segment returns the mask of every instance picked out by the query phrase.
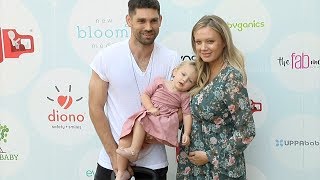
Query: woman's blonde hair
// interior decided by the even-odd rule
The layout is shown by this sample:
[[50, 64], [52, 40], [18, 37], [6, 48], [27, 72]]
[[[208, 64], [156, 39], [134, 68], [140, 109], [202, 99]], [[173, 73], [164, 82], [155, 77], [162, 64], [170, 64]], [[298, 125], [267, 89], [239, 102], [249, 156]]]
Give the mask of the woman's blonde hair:
[[205, 27], [209, 27], [220, 34], [221, 37], [225, 44], [225, 48], [223, 49], [222, 56], [223, 60], [238, 70], [242, 73], [244, 83], [246, 84], [247, 78], [245, 69], [244, 58], [241, 52], [237, 49], [233, 43], [232, 38], [231, 32], [228, 26], [225, 21], [221, 18], [215, 15], [205, 15], [195, 24], [192, 30], [191, 39], [192, 46], [193, 50], [196, 55], [196, 59], [195, 59], [198, 71], [198, 75], [197, 86], [193, 90], [194, 93], [198, 93], [209, 81], [210, 75], [210, 68], [208, 63], [204, 62], [201, 58], [196, 52], [196, 46], [195, 42], [194, 33], [198, 30]]

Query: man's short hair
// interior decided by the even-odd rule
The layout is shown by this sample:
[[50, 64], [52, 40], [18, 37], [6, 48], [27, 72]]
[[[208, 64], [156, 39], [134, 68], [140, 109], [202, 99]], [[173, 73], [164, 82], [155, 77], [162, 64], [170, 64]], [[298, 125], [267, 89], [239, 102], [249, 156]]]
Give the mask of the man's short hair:
[[160, 5], [158, 0], [129, 0], [128, 5], [128, 11], [129, 15], [133, 15], [135, 14], [135, 10], [137, 9], [144, 8], [149, 8], [157, 10], [159, 15], [160, 15]]

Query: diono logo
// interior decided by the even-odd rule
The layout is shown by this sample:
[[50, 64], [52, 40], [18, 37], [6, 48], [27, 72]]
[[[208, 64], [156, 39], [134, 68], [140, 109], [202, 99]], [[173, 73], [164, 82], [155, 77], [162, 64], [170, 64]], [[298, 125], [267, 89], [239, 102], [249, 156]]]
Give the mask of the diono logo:
[[[60, 106], [64, 109], [68, 109], [71, 105], [73, 102], [73, 98], [71, 96], [61, 95], [57, 97], [57, 101]], [[48, 97], [46, 98], [51, 101], [56, 101], [52, 98]], [[58, 91], [56, 92], [60, 92], [59, 88], [56, 85], [55, 88]], [[76, 99], [76, 101], [80, 101], [83, 97], [79, 97], [81, 98]], [[69, 85], [69, 94], [71, 91], [71, 85]]]
[[17, 33], [16, 29], [1, 29], [0, 27], [0, 63], [6, 58], [19, 58], [21, 54], [28, 53], [33, 53], [34, 51], [34, 41], [32, 36], [30, 35], [21, 35]]
[[59, 105], [65, 109], [69, 108], [72, 103], [73, 100], [71, 96], [60, 96], [59, 95], [58, 100]]
[[[86, 119], [85, 118], [84, 114], [80, 114], [68, 113], [69, 114], [58, 112], [60, 111], [56, 109], [52, 109], [52, 114], [51, 112], [48, 116], [48, 120], [51, 122], [63, 122], [61, 123], [70, 122], [72, 123], [77, 122], [82, 122]], [[71, 96], [67, 95], [61, 95], [56, 98], [56, 100], [61, 108], [62, 107], [63, 109], [67, 109], [71, 106], [73, 102], [73, 98]], [[59, 128], [63, 129], [68, 128], [74, 128], [74, 126], [65, 126], [57, 125], [55, 126], [51, 126], [54, 128]], [[47, 97], [47, 99], [54, 102], [55, 101], [53, 98], [49, 97]], [[81, 98], [78, 98], [74, 101], [78, 101], [82, 100], [83, 97], [79, 97]], [[59, 88], [56, 85], [55, 88], [58, 91], [56, 92], [60, 92]], [[71, 91], [71, 85], [69, 85], [69, 94]], [[78, 129], [81, 129], [80, 125], [79, 127], [75, 127]]]

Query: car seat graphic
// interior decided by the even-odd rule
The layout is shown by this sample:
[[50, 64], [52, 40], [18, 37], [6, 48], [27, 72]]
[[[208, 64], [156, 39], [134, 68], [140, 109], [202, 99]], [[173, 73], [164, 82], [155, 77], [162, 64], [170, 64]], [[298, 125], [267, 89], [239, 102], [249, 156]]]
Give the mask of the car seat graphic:
[[34, 40], [32, 36], [30, 35], [21, 35], [17, 33], [16, 29], [1, 29], [0, 27], [0, 63], [4, 61], [4, 59], [9, 58], [19, 58], [21, 54], [29, 53], [33, 53], [34, 51]]
[[251, 109], [252, 113], [257, 112], [263, 111], [262, 110], [262, 103], [253, 101], [254, 100], [250, 100], [251, 102]]

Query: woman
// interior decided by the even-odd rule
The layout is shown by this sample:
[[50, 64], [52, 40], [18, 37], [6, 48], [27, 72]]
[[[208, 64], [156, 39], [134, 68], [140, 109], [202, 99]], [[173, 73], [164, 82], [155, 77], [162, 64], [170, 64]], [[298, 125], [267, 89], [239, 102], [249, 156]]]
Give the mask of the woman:
[[204, 180], [246, 180], [246, 171], [244, 155], [244, 151], [255, 135], [255, 128], [250, 106], [250, 103], [246, 87], [246, 75], [243, 57], [238, 49], [234, 46], [229, 28], [225, 21], [219, 17], [214, 15], [204, 16], [193, 26], [191, 39], [193, 51], [196, 53], [196, 63], [199, 69], [199, 74], [197, 83], [190, 105], [193, 121], [192, 125], [191, 142], [188, 147], [181, 147], [178, 159], [177, 179], [184, 179], [191, 180], [195, 179]]

